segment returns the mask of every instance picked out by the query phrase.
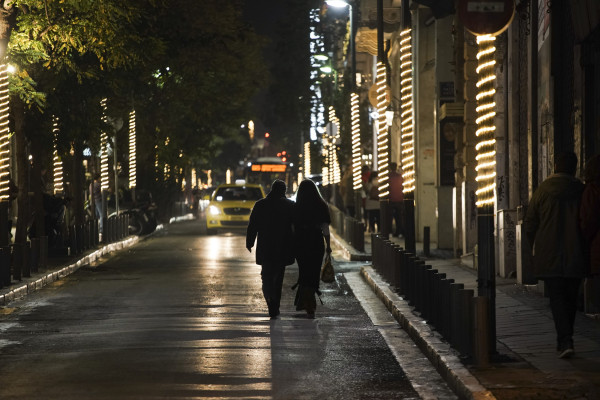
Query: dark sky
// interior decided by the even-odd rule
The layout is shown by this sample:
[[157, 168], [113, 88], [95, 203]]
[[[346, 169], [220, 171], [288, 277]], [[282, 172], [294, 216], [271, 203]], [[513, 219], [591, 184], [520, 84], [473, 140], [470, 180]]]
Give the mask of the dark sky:
[[285, 0], [245, 0], [244, 15], [246, 19], [255, 29], [258, 33], [269, 36], [273, 36], [275, 33], [275, 28], [277, 20], [284, 14], [285, 4]]

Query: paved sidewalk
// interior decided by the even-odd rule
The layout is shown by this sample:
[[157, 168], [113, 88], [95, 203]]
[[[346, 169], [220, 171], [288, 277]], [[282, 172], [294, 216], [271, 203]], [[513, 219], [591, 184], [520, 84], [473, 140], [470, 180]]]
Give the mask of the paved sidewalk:
[[[490, 399], [600, 399], [600, 320], [579, 312], [576, 319], [574, 340], [576, 353], [574, 357], [568, 360], [557, 359], [555, 331], [548, 300], [538, 292], [516, 283], [515, 279], [504, 279], [497, 277], [496, 317], [497, 321], [497, 353], [487, 368], [477, 368], [464, 359], [444, 341], [442, 337], [424, 321], [419, 316], [369, 265], [362, 268], [361, 274], [407, 332], [435, 366], [448, 383], [461, 398]], [[449, 252], [432, 250], [432, 257], [423, 257], [421, 244], [417, 243], [417, 254], [428, 264], [471, 289], [477, 289], [476, 270], [460, 264], [460, 260], [452, 258]], [[365, 253], [357, 253], [346, 243], [335, 234], [335, 245], [345, 248], [348, 259], [354, 253], [360, 259], [370, 252], [370, 235], [365, 234]], [[391, 238], [403, 246], [403, 239]]]

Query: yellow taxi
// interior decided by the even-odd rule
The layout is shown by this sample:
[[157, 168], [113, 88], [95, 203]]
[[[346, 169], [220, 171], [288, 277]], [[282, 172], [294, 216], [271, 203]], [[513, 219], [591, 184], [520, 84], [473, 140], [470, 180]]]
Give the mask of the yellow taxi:
[[235, 183], [237, 184], [225, 184], [217, 186], [212, 195], [209, 203], [206, 209], [206, 226], [208, 234], [215, 234], [217, 229], [227, 229], [246, 228], [248, 224], [250, 215], [255, 202], [266, 196], [261, 185], [253, 184]]

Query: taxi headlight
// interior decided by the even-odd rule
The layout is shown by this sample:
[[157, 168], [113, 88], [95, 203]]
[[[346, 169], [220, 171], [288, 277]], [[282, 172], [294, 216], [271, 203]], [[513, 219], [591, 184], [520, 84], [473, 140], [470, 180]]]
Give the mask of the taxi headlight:
[[208, 208], [208, 210], [209, 214], [214, 215], [218, 215], [222, 212], [220, 210], [217, 206], [211, 205]]

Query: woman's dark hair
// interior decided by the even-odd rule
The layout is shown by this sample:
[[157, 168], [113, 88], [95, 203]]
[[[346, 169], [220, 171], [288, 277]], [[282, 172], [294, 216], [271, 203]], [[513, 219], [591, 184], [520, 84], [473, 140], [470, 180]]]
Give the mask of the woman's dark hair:
[[586, 183], [593, 182], [600, 182], [600, 154], [598, 154], [589, 159], [586, 164], [584, 171], [584, 179]]
[[306, 179], [302, 181], [299, 186], [296, 197], [296, 203], [299, 210], [301, 214], [308, 214], [321, 207], [327, 208], [327, 204], [321, 195], [315, 183], [311, 180]]

